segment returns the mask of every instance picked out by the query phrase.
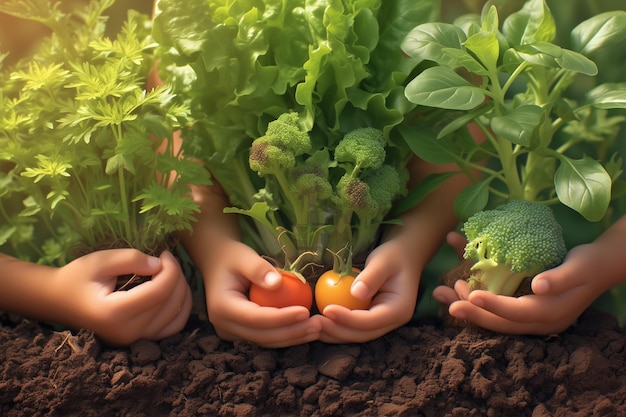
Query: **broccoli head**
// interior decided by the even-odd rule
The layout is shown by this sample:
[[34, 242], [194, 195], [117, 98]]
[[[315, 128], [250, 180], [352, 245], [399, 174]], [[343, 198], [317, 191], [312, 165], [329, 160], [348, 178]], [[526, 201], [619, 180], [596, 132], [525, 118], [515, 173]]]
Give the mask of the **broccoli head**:
[[255, 171], [261, 174], [274, 174], [278, 171], [295, 167], [296, 165], [296, 158], [310, 151], [311, 147], [311, 141], [307, 132], [300, 126], [298, 113], [284, 113], [277, 119], [269, 123], [267, 130], [265, 135], [253, 141], [251, 148], [249, 160], [250, 168]]
[[501, 295], [513, 295], [525, 278], [531, 277], [561, 263], [567, 252], [560, 224], [556, 220], [551, 209], [547, 205], [521, 200], [512, 200], [494, 209], [481, 211], [470, 217], [462, 227], [468, 242], [465, 248], [464, 258], [474, 261], [468, 282], [471, 290], [482, 289]]
[[341, 163], [350, 163], [354, 165], [355, 173], [362, 169], [370, 168], [375, 169], [379, 168], [384, 162], [386, 154], [385, 152], [386, 142], [383, 134], [380, 130], [369, 127], [353, 130], [345, 135], [335, 148], [335, 160]]

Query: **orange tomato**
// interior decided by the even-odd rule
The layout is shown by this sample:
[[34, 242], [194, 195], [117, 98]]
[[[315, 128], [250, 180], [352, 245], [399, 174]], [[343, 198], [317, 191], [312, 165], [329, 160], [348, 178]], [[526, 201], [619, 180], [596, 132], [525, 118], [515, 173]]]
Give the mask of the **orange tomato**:
[[275, 288], [269, 289], [252, 284], [249, 293], [249, 299], [254, 302], [262, 306], [279, 308], [297, 305], [303, 306], [310, 310], [312, 306], [312, 302], [313, 296], [311, 287], [306, 281], [302, 281], [298, 276], [290, 272], [278, 269], [282, 276], [281, 283]]
[[332, 270], [327, 271], [320, 276], [315, 286], [315, 298], [317, 307], [321, 313], [326, 306], [333, 304], [340, 305], [352, 310], [363, 310], [368, 309], [371, 303], [371, 299], [362, 300], [354, 297], [350, 294], [350, 289], [359, 270], [355, 268], [353, 268], [354, 275], [341, 275]]

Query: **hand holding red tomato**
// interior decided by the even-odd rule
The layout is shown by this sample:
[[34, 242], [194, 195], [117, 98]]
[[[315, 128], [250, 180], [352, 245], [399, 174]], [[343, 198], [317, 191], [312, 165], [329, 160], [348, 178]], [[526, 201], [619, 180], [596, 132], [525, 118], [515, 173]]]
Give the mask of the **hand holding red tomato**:
[[292, 272], [278, 269], [282, 277], [280, 282], [275, 288], [271, 288], [262, 287], [253, 283], [250, 288], [249, 297], [251, 301], [261, 306], [281, 308], [292, 306], [303, 306], [310, 310], [312, 306], [313, 293], [310, 286], [302, 276], [299, 276]]

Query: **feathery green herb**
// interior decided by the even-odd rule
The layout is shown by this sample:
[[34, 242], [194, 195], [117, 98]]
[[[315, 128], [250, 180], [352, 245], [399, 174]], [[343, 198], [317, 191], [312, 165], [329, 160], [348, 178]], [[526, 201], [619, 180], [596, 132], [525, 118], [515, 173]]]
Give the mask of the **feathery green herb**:
[[209, 182], [209, 175], [200, 165], [182, 157], [173, 140], [173, 132], [188, 120], [188, 109], [165, 85], [147, 91], [146, 80], [154, 64], [154, 51], [149, 18], [131, 10], [123, 27], [113, 40], [105, 36], [106, 21], [103, 12], [113, 4], [113, 0], [93, 0], [86, 7], [63, 12], [58, 1], [32, 0], [2, 2], [0, 11], [25, 19], [37, 21], [49, 27], [51, 32], [34, 54], [24, 57], [12, 68], [2, 68], [0, 94], [0, 246], [2, 250], [22, 258], [49, 264], [63, 264], [72, 259], [74, 247], [83, 246], [85, 251], [94, 250], [104, 243], [118, 241], [146, 252], [154, 249], [177, 230], [190, 229], [198, 208], [188, 195], [189, 184]]

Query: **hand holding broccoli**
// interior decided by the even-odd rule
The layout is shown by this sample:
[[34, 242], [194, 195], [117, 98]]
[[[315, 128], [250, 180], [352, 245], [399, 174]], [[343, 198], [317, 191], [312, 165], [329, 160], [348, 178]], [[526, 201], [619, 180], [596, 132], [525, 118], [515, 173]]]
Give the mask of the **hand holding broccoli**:
[[[467, 282], [459, 280], [453, 288], [446, 286], [438, 286], [433, 293], [434, 298], [448, 307], [448, 311], [452, 317], [466, 321], [492, 331], [510, 334], [525, 334], [546, 335], [557, 334], [568, 328], [592, 302], [604, 292], [624, 281], [624, 272], [626, 268], [626, 260], [619, 253], [626, 242], [626, 216], [616, 223], [594, 242], [578, 246], [570, 250], [563, 262], [558, 266], [538, 274], [533, 280], [531, 286], [534, 293], [517, 298], [497, 295], [487, 291], [474, 291], [470, 293]], [[461, 255], [463, 245], [461, 235], [452, 232], [448, 238], [448, 243], [459, 251]]]
[[465, 246], [464, 258], [474, 261], [468, 281], [470, 290], [483, 289], [502, 295], [513, 295], [523, 280], [561, 263], [567, 252], [560, 225], [556, 220], [550, 208], [542, 204], [521, 200], [513, 200], [492, 210], [486, 210], [476, 213], [464, 223], [463, 230], [469, 243]]

